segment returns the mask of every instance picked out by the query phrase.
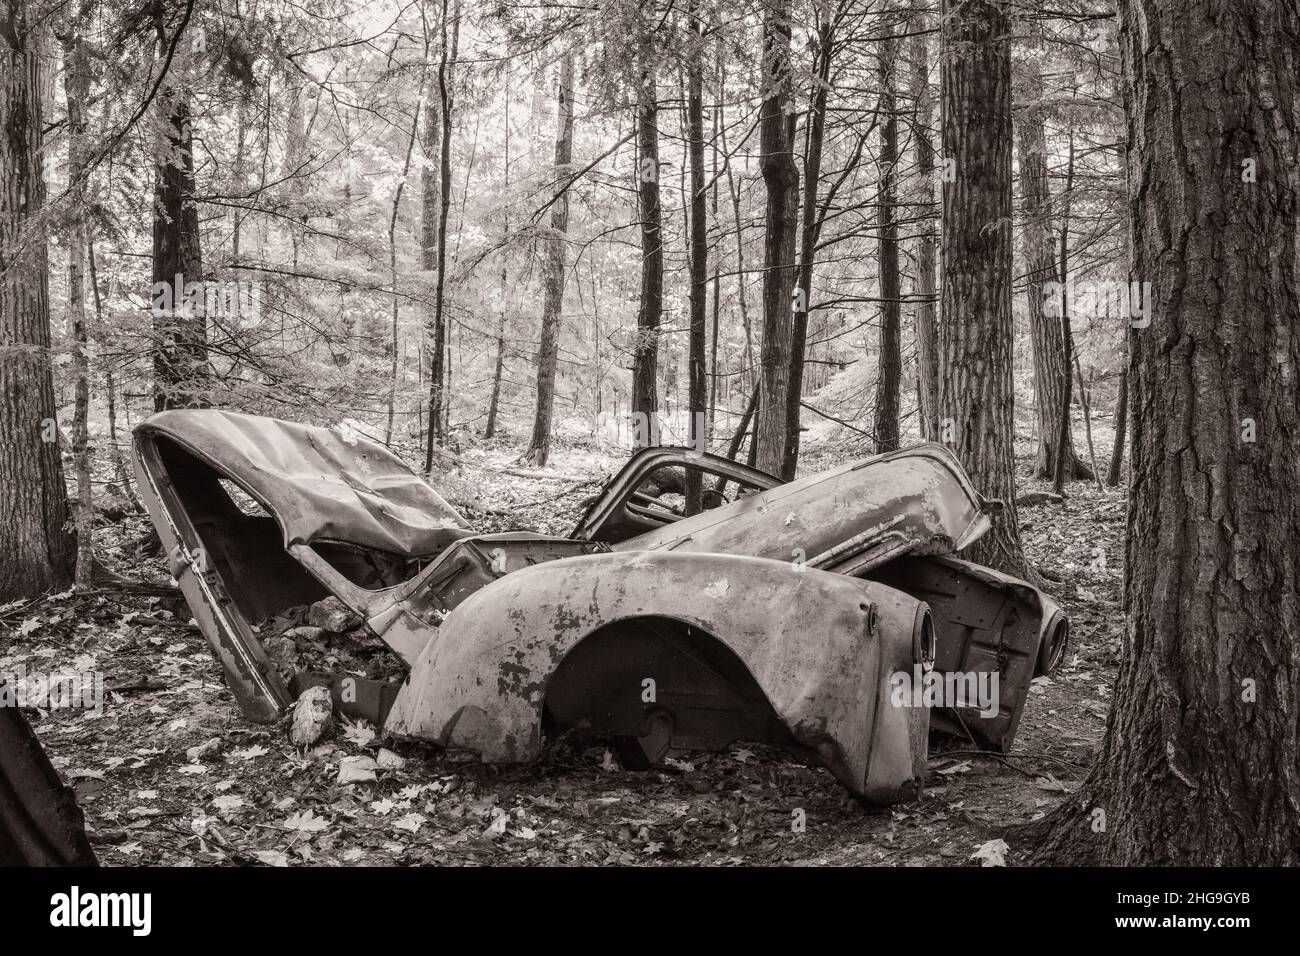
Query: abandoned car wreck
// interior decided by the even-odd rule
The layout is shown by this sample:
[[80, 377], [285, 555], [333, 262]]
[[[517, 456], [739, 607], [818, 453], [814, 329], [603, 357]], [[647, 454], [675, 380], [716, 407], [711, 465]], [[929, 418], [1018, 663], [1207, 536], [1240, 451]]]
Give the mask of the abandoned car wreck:
[[[218, 410], [177, 410], [155, 414], [135, 430], [134, 460], [145, 502], [184, 595], [245, 716], [275, 721], [307, 686], [328, 685], [341, 712], [371, 719], [391, 733], [476, 752], [486, 761], [512, 763], [536, 759], [547, 740], [573, 730], [611, 739], [626, 767], [652, 766], [672, 749], [719, 749], [737, 741], [772, 742], [819, 761], [855, 796], [888, 804], [918, 793], [932, 729], [999, 751], [1010, 749], [1032, 678], [1052, 671], [1065, 653], [1069, 623], [1055, 602], [1025, 582], [952, 556], [988, 531], [990, 510], [946, 448], [927, 444], [854, 462], [786, 483], [745, 465], [685, 448], [643, 449], [607, 483], [567, 538], [524, 532], [481, 534], [388, 449], [332, 430]], [[332, 596], [393, 651], [405, 673], [389, 681], [303, 670], [287, 674], [262, 646], [262, 621]], [[958, 701], [939, 708], [898, 705], [890, 696], [891, 679], [929, 671], [997, 676], [995, 702]], [[689, 514], [689, 487], [704, 507]]]

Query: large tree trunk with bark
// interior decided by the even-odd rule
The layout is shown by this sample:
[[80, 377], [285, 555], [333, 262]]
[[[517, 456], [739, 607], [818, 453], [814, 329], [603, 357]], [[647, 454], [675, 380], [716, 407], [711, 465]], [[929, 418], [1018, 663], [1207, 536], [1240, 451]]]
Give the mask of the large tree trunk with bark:
[[795, 477], [787, 452], [792, 430], [798, 431], [798, 419], [789, 415], [789, 390], [791, 386], [793, 346], [792, 294], [795, 281], [795, 241], [798, 222], [799, 177], [793, 154], [794, 114], [786, 110], [791, 97], [790, 26], [790, 0], [763, 0], [762, 86], [765, 94], [760, 110], [760, 165], [767, 192], [764, 271], [762, 284], [763, 326], [760, 360], [759, 401], [756, 413], [755, 438], [757, 468], [787, 479]]
[[45, 197], [40, 154], [43, 123], [39, 75], [41, 42], [38, 22], [29, 3], [7, 0], [2, 14], [6, 29], [0, 32], [0, 525], [4, 530], [4, 547], [0, 549], [0, 603], [66, 585], [72, 572], [73, 544], [67, 529], [67, 498], [59, 452], [51, 363], [46, 242], [39, 219]]
[[[205, 297], [200, 288], [204, 280], [198, 215], [195, 200], [195, 178], [189, 93], [183, 78], [166, 80], [158, 96], [160, 140], [155, 170], [152, 265], [154, 330], [154, 410], [202, 406], [208, 404]], [[171, 30], [180, 28], [168, 22], [165, 3], [156, 7], [154, 26], [160, 49], [166, 49], [171, 40]], [[169, 76], [185, 72], [182, 63], [174, 61]], [[192, 283], [194, 295], [186, 295]], [[189, 54], [178, 53], [177, 61]]]
[[[935, 159], [930, 127], [933, 114], [933, 98], [930, 85], [927, 37], [918, 34], [911, 41], [912, 74], [910, 83], [915, 112], [913, 135], [917, 173], [918, 232], [916, 263], [916, 305], [914, 319], [917, 360], [917, 386], [921, 432], [925, 439], [933, 441], [938, 437], [937, 418], [939, 388], [935, 219], [933, 208], [935, 201], [934, 179]], [[928, 18], [917, 18], [917, 30], [923, 30], [928, 24]]]
[[899, 414], [901, 379], [901, 313], [898, 246], [898, 230], [895, 218], [898, 146], [894, 68], [898, 41], [891, 35], [882, 42], [879, 65], [880, 97], [878, 111], [882, 119], [879, 170], [878, 221], [879, 225], [878, 246], [879, 283], [881, 303], [879, 349], [873, 432], [877, 454], [899, 448]]
[[657, 429], [658, 336], [663, 300], [664, 262], [660, 192], [660, 169], [657, 92], [652, 53], [647, 49], [643, 63], [636, 108], [637, 144], [637, 188], [641, 246], [641, 277], [632, 373], [631, 412], [644, 417], [633, 427], [634, 447], [642, 447], [650, 443]]
[[[1025, 99], [1017, 114], [1017, 137], [1022, 223], [1022, 238], [1026, 275], [1026, 301], [1032, 344], [1038, 444], [1033, 476], [1046, 479], [1055, 475], [1056, 449], [1067, 375], [1059, 313], [1045, 309], [1044, 293], [1053, 291], [1049, 284], [1057, 279], [1056, 245], [1051, 218], [1051, 202], [1043, 105], [1044, 91], [1040, 58], [1043, 54], [1042, 27], [1030, 26], [1021, 65], [1022, 87]], [[1065, 473], [1073, 478], [1091, 479], [1092, 473], [1077, 456], [1071, 435], [1067, 434], [1066, 456], [1069, 467]]]
[[955, 176], [944, 180], [942, 247], [943, 293], [940, 339], [940, 438], [951, 444], [980, 494], [1003, 502], [1002, 510], [993, 514], [993, 528], [963, 556], [1034, 581], [1037, 577], [1026, 564], [1019, 537], [1015, 497], [1012, 370], [1011, 109], [1010, 21], [1008, 0], [944, 0], [942, 11], [942, 155], [955, 165]]
[[1295, 557], [1300, 525], [1300, 295], [1296, 276], [1300, 77], [1298, 8], [1265, 0], [1121, 0], [1122, 49], [1128, 116], [1128, 165], [1133, 279], [1151, 283], [1154, 301], [1151, 324], [1130, 333], [1131, 468], [1124, 594], [1129, 621], [1102, 753], [1084, 785], [1052, 819], [1040, 860], [1128, 865], [1294, 865], [1300, 862], [1300, 653], [1300, 565]]
[[[553, 203], [550, 212], [550, 227], [546, 242], [543, 282], [543, 310], [540, 342], [537, 359], [537, 393], [535, 417], [529, 446], [523, 457], [528, 463], [544, 467], [549, 457], [559, 339], [565, 283], [569, 201], [565, 190]], [[572, 162], [574, 55], [568, 51], [561, 59], [557, 92], [557, 126], [554, 157], [554, 177], [561, 186]]]

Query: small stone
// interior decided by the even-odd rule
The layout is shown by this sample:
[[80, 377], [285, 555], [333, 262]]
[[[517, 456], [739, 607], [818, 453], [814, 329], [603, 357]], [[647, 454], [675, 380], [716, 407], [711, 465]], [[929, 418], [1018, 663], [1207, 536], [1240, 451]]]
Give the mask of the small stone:
[[293, 669], [296, 665], [296, 660], [298, 649], [295, 641], [286, 634], [271, 636], [262, 642], [263, 649], [272, 662]]
[[222, 744], [219, 738], [212, 738], [199, 745], [188, 748], [186, 752], [187, 757], [192, 763], [206, 760], [214, 760], [221, 752]]
[[342, 603], [338, 598], [331, 596], [312, 604], [308, 612], [308, 625], [333, 633], [344, 633], [358, 627], [362, 622], [361, 617]]
[[317, 642], [323, 640], [324, 631], [321, 627], [307, 626], [298, 626], [285, 631], [283, 636], [292, 640], [296, 643], [301, 642]]
[[401, 770], [404, 766], [406, 762], [404, 758], [389, 749], [382, 748], [378, 751], [377, 758], [377, 765], [379, 769], [386, 770]]
[[291, 743], [299, 747], [309, 747], [321, 738], [333, 723], [333, 704], [329, 688], [316, 686], [304, 691], [294, 704], [289, 734]]

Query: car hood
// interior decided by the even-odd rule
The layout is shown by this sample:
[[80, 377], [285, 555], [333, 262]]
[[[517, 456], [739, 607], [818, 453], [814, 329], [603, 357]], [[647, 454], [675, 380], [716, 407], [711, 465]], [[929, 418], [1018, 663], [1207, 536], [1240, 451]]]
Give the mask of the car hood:
[[215, 409], [163, 411], [148, 418], [136, 428], [137, 440], [158, 435], [169, 439], [237, 483], [276, 519], [283, 533], [285, 546], [323, 541], [340, 542], [404, 556], [435, 554], [469, 531], [469, 525], [449, 504], [386, 448], [365, 439], [346, 437], [334, 430]]

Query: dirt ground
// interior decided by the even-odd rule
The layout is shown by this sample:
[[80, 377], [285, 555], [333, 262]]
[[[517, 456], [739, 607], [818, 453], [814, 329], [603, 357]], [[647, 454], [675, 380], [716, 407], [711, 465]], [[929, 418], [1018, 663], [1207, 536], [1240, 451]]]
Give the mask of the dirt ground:
[[[59, 772], [77, 791], [97, 855], [105, 865], [744, 864], [970, 865], [1018, 862], [1017, 853], [999, 842], [1008, 829], [1041, 817], [1080, 782], [1101, 740], [1119, 651], [1123, 491], [1076, 482], [1066, 502], [1021, 508], [1022, 533], [1031, 557], [1072, 619], [1072, 646], [1058, 675], [1034, 682], [1014, 750], [1005, 757], [980, 756], [958, 741], [933, 741], [926, 790], [921, 800], [874, 813], [861, 807], [824, 771], [762, 746], [735, 746], [727, 753], [672, 756], [664, 769], [628, 773], [604, 747], [557, 748], [535, 767], [496, 768], [430, 747], [390, 744], [405, 763], [366, 783], [338, 784], [339, 761], [387, 745], [369, 726], [346, 727], [306, 753], [292, 747], [283, 729], [242, 719], [185, 605], [170, 592], [160, 558], [140, 555], [148, 520], [137, 516], [101, 523], [97, 542], [113, 571], [159, 585], [155, 593], [71, 592], [0, 608], [0, 671], [102, 670], [108, 697], [101, 716], [77, 710], [28, 711]], [[513, 464], [506, 448], [466, 451], [472, 466], [444, 478], [445, 493], [482, 530], [517, 528], [567, 533], [596, 484], [575, 479], [599, 465], [581, 449], [563, 449], [552, 465], [559, 478], [523, 478], [496, 470]], [[828, 455], [805, 466], [811, 472], [835, 463]], [[1024, 480], [1021, 493], [1046, 489], [1045, 483]]]

